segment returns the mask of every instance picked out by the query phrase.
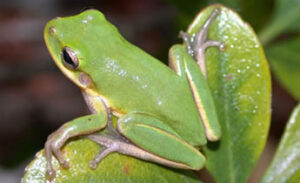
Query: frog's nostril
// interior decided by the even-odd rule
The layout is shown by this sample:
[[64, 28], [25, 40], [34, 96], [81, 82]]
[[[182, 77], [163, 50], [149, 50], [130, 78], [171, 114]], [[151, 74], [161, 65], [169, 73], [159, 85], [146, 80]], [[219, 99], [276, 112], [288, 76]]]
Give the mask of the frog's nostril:
[[55, 27], [51, 26], [49, 29], [49, 31], [51, 35], [55, 35], [56, 31]]

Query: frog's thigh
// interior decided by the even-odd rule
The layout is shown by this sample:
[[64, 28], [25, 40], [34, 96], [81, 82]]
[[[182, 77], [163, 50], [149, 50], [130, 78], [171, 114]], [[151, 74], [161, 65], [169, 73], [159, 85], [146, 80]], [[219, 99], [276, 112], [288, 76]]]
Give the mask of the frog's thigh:
[[170, 163], [160, 162], [157, 163], [165, 164], [172, 167], [179, 167], [175, 165], [171, 165], [177, 163], [186, 165], [186, 167], [180, 167], [178, 168], [196, 169], [200, 169], [204, 166], [205, 158], [199, 151], [179, 137], [180, 136], [168, 126], [158, 119], [144, 114], [138, 114], [134, 113], [132, 114], [128, 114], [119, 119], [118, 124], [118, 130], [131, 141], [139, 147], [150, 153], [170, 161]]
[[215, 141], [219, 139], [221, 135], [220, 125], [217, 118], [217, 114], [213, 99], [208, 85], [206, 80], [194, 59], [190, 56], [182, 45], [175, 45], [170, 49], [169, 58], [169, 63], [170, 67], [182, 77], [184, 77], [189, 83], [196, 104], [204, 126], [205, 126], [205, 130], [207, 138], [211, 141]]

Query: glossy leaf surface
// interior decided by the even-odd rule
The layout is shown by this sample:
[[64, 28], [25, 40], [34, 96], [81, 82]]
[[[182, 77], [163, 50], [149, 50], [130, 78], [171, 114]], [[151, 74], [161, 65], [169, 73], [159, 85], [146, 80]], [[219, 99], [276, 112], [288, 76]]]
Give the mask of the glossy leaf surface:
[[271, 96], [269, 68], [261, 45], [252, 29], [233, 11], [220, 5], [216, 5], [207, 8], [200, 13], [188, 29], [189, 35], [197, 32], [214, 8], [219, 8], [221, 12], [212, 24], [209, 30], [208, 38], [222, 42], [227, 47], [223, 53], [216, 48], [208, 48], [206, 53], [207, 79], [213, 95], [218, 113], [218, 117], [222, 127], [222, 137], [220, 141], [208, 144], [204, 151], [207, 158], [207, 168], [217, 182], [228, 183], [241, 183], [246, 182], [265, 145], [270, 122], [270, 100]]

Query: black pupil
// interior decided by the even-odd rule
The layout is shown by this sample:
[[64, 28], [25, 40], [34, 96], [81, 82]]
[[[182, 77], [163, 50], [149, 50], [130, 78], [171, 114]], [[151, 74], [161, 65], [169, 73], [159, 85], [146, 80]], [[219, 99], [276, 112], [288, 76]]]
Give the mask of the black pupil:
[[64, 49], [63, 52], [63, 58], [66, 63], [72, 65], [74, 67], [75, 66], [73, 61], [68, 52]]

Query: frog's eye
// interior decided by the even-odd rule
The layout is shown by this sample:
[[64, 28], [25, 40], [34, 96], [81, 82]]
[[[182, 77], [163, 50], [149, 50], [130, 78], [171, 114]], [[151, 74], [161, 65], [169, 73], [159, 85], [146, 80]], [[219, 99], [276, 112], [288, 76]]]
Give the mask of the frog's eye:
[[78, 68], [79, 64], [78, 58], [77, 57], [75, 53], [72, 49], [68, 47], [64, 47], [63, 51], [62, 52], [62, 59], [65, 66], [71, 69], [75, 69], [74, 70]]

